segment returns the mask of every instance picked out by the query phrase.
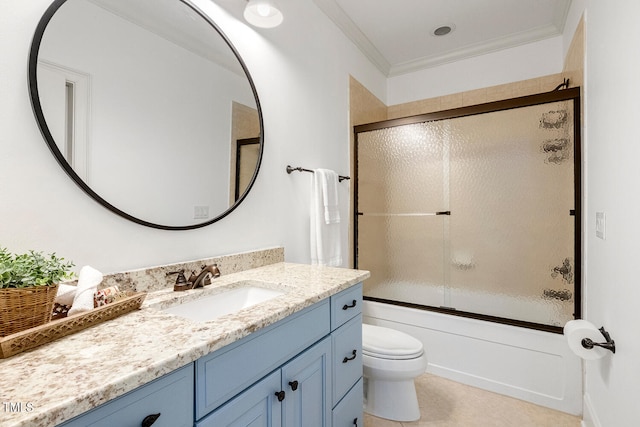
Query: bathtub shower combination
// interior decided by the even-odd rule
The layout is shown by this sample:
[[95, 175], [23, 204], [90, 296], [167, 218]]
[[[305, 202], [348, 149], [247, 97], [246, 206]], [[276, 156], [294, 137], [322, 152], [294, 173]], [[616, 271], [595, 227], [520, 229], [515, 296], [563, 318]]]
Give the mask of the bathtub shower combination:
[[[372, 271], [364, 286], [366, 322], [398, 328], [423, 340], [430, 370], [487, 388], [506, 393], [568, 412], [580, 412], [570, 382], [580, 382], [579, 370], [564, 350], [560, 333], [565, 322], [580, 317], [581, 192], [580, 171], [580, 88], [571, 88], [525, 97], [370, 124], [355, 126], [356, 155], [354, 256], [356, 267]], [[552, 382], [557, 383], [557, 392], [545, 385], [531, 387], [528, 379], [509, 384], [511, 380], [476, 370], [467, 361], [449, 366], [438, 358], [454, 359], [452, 343], [463, 335], [469, 339], [456, 351], [479, 355], [485, 350], [468, 346], [498, 344], [500, 348], [485, 348], [490, 358], [502, 374], [512, 368], [527, 371], [517, 363], [538, 363]], [[513, 344], [526, 335], [541, 346]], [[518, 354], [524, 347], [533, 360]], [[514, 330], [519, 339], [506, 340]], [[443, 326], [446, 318], [452, 326]], [[494, 337], [498, 330], [503, 338]], [[544, 363], [535, 358], [546, 358]]]

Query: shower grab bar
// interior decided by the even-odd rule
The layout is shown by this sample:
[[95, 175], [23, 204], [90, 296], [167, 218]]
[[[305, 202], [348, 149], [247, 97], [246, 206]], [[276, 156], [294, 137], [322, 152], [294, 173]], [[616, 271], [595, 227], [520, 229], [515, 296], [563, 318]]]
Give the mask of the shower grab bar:
[[447, 215], [451, 215], [451, 211], [438, 211], [440, 212], [426, 213], [371, 213], [357, 212], [357, 215], [362, 216], [382, 216], [380, 217], [386, 216], [402, 216], [411, 217], [432, 216]]
[[[313, 170], [300, 167], [292, 167], [289, 165], [287, 165], [286, 170], [288, 174], [290, 174], [294, 171], [305, 172], [315, 173], [314, 172]], [[344, 180], [350, 180], [350, 176], [345, 176], [339, 175], [339, 182], [341, 182]]]

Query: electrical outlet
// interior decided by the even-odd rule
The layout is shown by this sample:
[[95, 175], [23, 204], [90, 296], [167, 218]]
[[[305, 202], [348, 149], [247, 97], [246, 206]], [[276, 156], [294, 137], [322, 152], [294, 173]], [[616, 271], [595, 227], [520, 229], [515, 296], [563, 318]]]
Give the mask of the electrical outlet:
[[605, 213], [603, 212], [596, 212], [596, 237], [600, 238], [604, 240], [605, 239], [606, 223]]
[[209, 206], [194, 206], [194, 219], [208, 219], [209, 217]]

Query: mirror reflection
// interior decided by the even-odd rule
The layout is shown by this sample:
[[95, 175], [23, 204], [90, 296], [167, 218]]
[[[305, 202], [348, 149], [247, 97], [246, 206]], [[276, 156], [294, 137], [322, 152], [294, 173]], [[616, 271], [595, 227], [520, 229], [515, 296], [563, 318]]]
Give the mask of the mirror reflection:
[[[59, 161], [86, 191], [107, 207], [139, 223], [160, 228], [193, 228], [208, 224], [224, 216], [239, 203], [250, 188], [258, 170], [262, 151], [261, 116], [253, 85], [241, 61], [222, 34], [192, 6], [180, 0], [69, 0], [55, 2], [48, 12], [55, 11], [46, 27], [40, 24], [41, 40], [39, 51], [32, 53], [30, 70], [35, 67], [35, 92], [31, 82], [34, 107], [45, 137]], [[244, 144], [237, 141], [250, 138], [258, 142], [252, 155], [239, 155]]]

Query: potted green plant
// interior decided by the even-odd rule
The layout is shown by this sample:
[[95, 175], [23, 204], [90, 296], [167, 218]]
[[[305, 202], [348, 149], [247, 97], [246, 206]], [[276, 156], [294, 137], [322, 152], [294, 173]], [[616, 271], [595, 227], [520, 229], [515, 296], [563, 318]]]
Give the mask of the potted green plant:
[[41, 325], [50, 321], [55, 297], [57, 292], [58, 283], [63, 280], [73, 278], [71, 269], [75, 264], [53, 254], [45, 255], [40, 252], [30, 251], [24, 254], [12, 254], [5, 248], [0, 247], [0, 338], [17, 332]]

